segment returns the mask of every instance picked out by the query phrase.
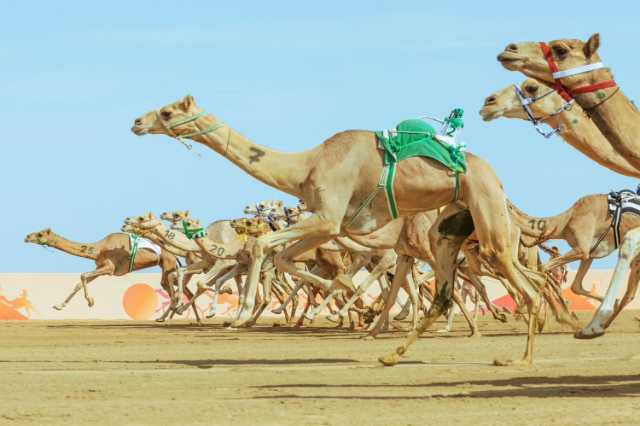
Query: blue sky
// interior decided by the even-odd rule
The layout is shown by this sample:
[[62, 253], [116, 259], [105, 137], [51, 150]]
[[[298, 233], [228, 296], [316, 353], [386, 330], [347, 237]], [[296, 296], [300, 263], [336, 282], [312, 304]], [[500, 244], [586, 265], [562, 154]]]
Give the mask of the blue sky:
[[[3, 224], [0, 271], [83, 271], [92, 268], [91, 262], [22, 243], [26, 233], [48, 227], [75, 241], [93, 241], [118, 230], [124, 217], [145, 212], [188, 208], [204, 221], [241, 216], [244, 205], [261, 199], [282, 197], [277, 191], [258, 183], [220, 156], [198, 145], [192, 153], [165, 136], [136, 137], [128, 130], [136, 116], [192, 93], [199, 104], [260, 144], [291, 152], [315, 146], [339, 130], [354, 128], [377, 130], [423, 114], [442, 115], [458, 105], [466, 110], [466, 126], [462, 136], [471, 151], [484, 157], [495, 167], [510, 197], [525, 211], [538, 215], [558, 214], [582, 195], [635, 186], [635, 182], [598, 166], [557, 138], [545, 141], [525, 122], [505, 120], [483, 123], [477, 113], [486, 95], [524, 77], [504, 70], [494, 58], [509, 42], [573, 37], [585, 39], [596, 30], [602, 35], [601, 53], [630, 99], [640, 92], [637, 19], [640, 7], [628, 2], [577, 2], [537, 1], [528, 6], [510, 1], [449, 3], [416, 1], [360, 2], [188, 2], [149, 1], [27, 3], [1, 0], [0, 71], [3, 160], [0, 169], [0, 218]], [[613, 265], [614, 258], [600, 265]]]

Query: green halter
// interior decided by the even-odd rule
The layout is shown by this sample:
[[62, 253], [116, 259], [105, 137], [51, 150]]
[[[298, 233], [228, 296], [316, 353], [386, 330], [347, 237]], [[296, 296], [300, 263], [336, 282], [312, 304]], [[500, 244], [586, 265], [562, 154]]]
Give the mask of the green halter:
[[213, 132], [225, 126], [225, 124], [221, 123], [214, 124], [205, 129], [184, 135], [179, 135], [175, 134], [174, 129], [183, 125], [191, 123], [196, 121], [207, 114], [205, 111], [183, 118], [168, 122], [163, 121], [161, 115], [157, 110], [156, 113], [157, 117], [168, 132], [169, 136], [173, 137], [183, 144], [188, 150], [192, 149], [192, 145], [183, 139], [190, 139], [194, 137]]
[[183, 220], [182, 223], [184, 233], [187, 238], [191, 240], [195, 238], [202, 238], [206, 235], [206, 231], [203, 227], [197, 228], [192, 229], [188, 228], [187, 222]]

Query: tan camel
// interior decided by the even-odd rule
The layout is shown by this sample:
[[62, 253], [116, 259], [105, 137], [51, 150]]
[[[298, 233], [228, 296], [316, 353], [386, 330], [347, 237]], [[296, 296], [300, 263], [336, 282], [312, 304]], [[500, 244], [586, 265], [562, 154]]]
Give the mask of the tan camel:
[[[530, 77], [554, 87], [567, 100], [574, 98], [592, 120], [614, 149], [623, 156], [632, 165], [640, 171], [640, 113], [634, 104], [627, 98], [614, 81], [611, 71], [603, 66], [598, 51], [600, 44], [600, 36], [596, 32], [585, 42], [575, 39], [562, 39], [544, 43], [527, 42], [509, 44], [497, 58], [508, 70], [519, 71]], [[581, 338], [597, 337], [603, 334], [615, 311], [616, 299], [632, 267], [632, 263], [640, 253], [640, 228], [628, 232], [620, 248], [618, 261], [611, 282], [604, 299], [591, 321], [576, 337]]]
[[[322, 279], [309, 272], [297, 269], [292, 261], [294, 257], [342, 234], [367, 234], [377, 229], [391, 220], [386, 200], [376, 196], [368, 206], [362, 203], [378, 184], [385, 165], [373, 131], [347, 131], [339, 133], [312, 150], [291, 154], [281, 153], [253, 143], [211, 115], [206, 115], [189, 95], [182, 100], [150, 112], [135, 120], [132, 130], [137, 135], [162, 134], [181, 139], [191, 139], [207, 146], [236, 164], [249, 174], [266, 184], [304, 200], [313, 215], [288, 228], [258, 238], [251, 252], [253, 262], [249, 271], [247, 299], [251, 303], [266, 254], [277, 246], [298, 240], [278, 254], [275, 260], [279, 269], [322, 286]], [[390, 355], [379, 360], [386, 365], [395, 365], [423, 332], [444, 312], [450, 307], [459, 249], [467, 237], [475, 230], [480, 244], [480, 254], [494, 265], [497, 272], [525, 293], [529, 312], [528, 338], [524, 357], [518, 363], [530, 364], [532, 360], [536, 317], [540, 308], [540, 297], [533, 282], [515, 256], [505, 195], [501, 183], [490, 165], [473, 154], [467, 153], [468, 170], [461, 178], [458, 192], [455, 177], [447, 168], [434, 160], [417, 157], [406, 159], [398, 167], [393, 188], [401, 217], [449, 205], [431, 228], [430, 236], [435, 252], [438, 293], [429, 311], [417, 329], [409, 334], [407, 341]], [[251, 317], [252, 305], [237, 316], [235, 325], [242, 325]], [[457, 193], [462, 203], [450, 204]], [[510, 361], [499, 364], [514, 364]]]
[[[29, 234], [25, 237], [25, 242], [51, 247], [72, 255], [93, 260], [96, 264], [96, 270], [81, 274], [80, 281], [68, 297], [60, 304], [53, 307], [57, 310], [62, 310], [71, 299], [82, 289], [89, 307], [93, 307], [95, 300], [88, 295], [87, 285], [100, 276], [121, 276], [133, 271], [139, 270], [154, 266], [160, 266], [162, 272], [160, 284], [169, 294], [173, 294], [173, 287], [170, 281], [170, 275], [176, 271], [176, 259], [174, 255], [164, 250], [158, 252], [144, 244], [140, 243], [140, 248], [138, 252], [131, 246], [133, 241], [128, 233], [111, 233], [101, 240], [93, 243], [79, 243], [68, 240], [54, 233], [51, 229], [47, 229]], [[136, 254], [132, 259], [132, 253]]]
[[[599, 164], [611, 170], [624, 175], [634, 177], [640, 177], [640, 171], [630, 164], [624, 156], [616, 151], [579, 105], [573, 104], [568, 109], [564, 109], [566, 102], [555, 90], [550, 88], [534, 79], [527, 79], [519, 86], [522, 94], [526, 96], [525, 100], [536, 120], [544, 122], [557, 131], [559, 135], [569, 144]], [[516, 89], [512, 84], [488, 96], [480, 114], [485, 121], [490, 121], [503, 116], [516, 119], [530, 120]]]
[[[611, 224], [611, 218], [607, 212], [607, 195], [596, 195], [578, 201], [572, 208], [570, 224], [551, 226], [552, 233], [545, 236], [545, 240], [557, 238], [563, 239], [568, 235], [573, 242], [568, 243], [573, 247], [570, 252], [555, 259], [552, 266], [558, 266], [576, 260], [582, 260], [572, 286], [573, 292], [602, 301], [602, 297], [586, 291], [582, 285], [582, 281], [589, 269], [594, 258], [605, 257], [615, 250], [614, 233], [609, 233], [608, 238], [602, 242], [597, 254], [592, 252], [592, 246], [600, 236], [595, 234], [606, 231]], [[573, 145], [573, 141], [579, 144], [591, 146], [599, 145], [608, 147], [608, 150], [602, 151], [598, 156], [602, 164], [610, 168], [640, 178], [640, 172], [634, 170], [621, 155], [613, 151], [600, 131], [590, 120], [584, 119], [584, 114], [577, 105], [552, 116], [549, 115], [557, 112], [564, 101], [557, 93], [546, 95], [550, 89], [533, 79], [527, 79], [521, 86], [521, 91], [534, 98], [544, 96], [537, 101], [530, 104], [532, 112], [538, 116], [547, 117], [548, 123], [555, 128], [562, 128], [560, 135]], [[480, 112], [481, 116], [488, 121], [504, 116], [512, 118], [529, 119], [513, 86], [509, 86], [489, 96]], [[623, 215], [624, 234], [639, 222], [634, 216]], [[528, 217], [520, 222], [530, 222], [523, 229], [528, 236], [527, 230], [539, 223], [548, 223], [545, 219]], [[579, 215], [586, 215], [584, 224], [578, 224]], [[515, 209], [521, 216], [525, 214]]]

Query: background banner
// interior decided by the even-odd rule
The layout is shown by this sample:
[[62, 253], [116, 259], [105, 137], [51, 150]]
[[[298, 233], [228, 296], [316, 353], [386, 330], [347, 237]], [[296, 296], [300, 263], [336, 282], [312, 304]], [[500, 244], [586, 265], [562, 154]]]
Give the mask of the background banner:
[[[88, 307], [81, 290], [62, 311], [55, 310], [51, 306], [61, 303], [68, 295], [79, 281], [79, 273], [0, 273], [0, 320], [15, 320], [38, 319], [54, 320], [59, 319], [123, 319], [152, 320], [159, 316], [169, 304], [168, 294], [159, 285], [160, 273], [134, 273], [121, 277], [100, 277], [88, 286], [89, 294], [95, 299], [95, 304], [92, 308]], [[215, 303], [218, 316], [230, 316], [234, 314], [237, 304], [237, 295], [221, 294], [216, 301], [211, 294], [206, 293], [198, 300], [197, 307], [202, 315]], [[604, 294], [610, 281], [612, 269], [592, 269], [584, 280], [585, 288]], [[496, 304], [510, 308], [512, 302], [500, 284], [491, 280], [485, 280], [490, 297]], [[573, 310], [591, 310], [598, 305], [585, 298], [577, 296], [566, 287], [562, 294], [570, 303]], [[375, 284], [365, 298], [370, 300], [376, 296], [379, 290]], [[640, 308], [640, 301], [636, 300], [628, 307], [633, 310]], [[182, 318], [195, 318], [193, 313], [190, 309]], [[575, 275], [575, 271], [570, 271], [567, 287]], [[279, 302], [274, 298], [272, 306], [277, 307]], [[359, 275], [355, 277], [357, 283], [365, 274]], [[236, 291], [235, 286], [230, 282], [232, 290]], [[270, 314], [268, 309], [264, 314]]]

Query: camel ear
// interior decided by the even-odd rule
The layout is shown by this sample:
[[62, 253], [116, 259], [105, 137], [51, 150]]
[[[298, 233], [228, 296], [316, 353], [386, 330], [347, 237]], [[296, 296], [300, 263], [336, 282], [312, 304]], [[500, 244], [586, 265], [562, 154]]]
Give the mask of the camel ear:
[[182, 109], [185, 111], [189, 111], [194, 105], [195, 107], [195, 102], [194, 98], [190, 95], [188, 95], [184, 97], [182, 101]]
[[51, 228], [46, 228], [44, 232], [48, 234], [51, 234], [52, 230]]
[[190, 216], [190, 210], [186, 210], [185, 213], [186, 216]]
[[598, 49], [600, 45], [600, 37], [599, 33], [594, 33], [588, 40], [585, 44], [583, 48], [583, 51], [586, 58], [590, 58]]

